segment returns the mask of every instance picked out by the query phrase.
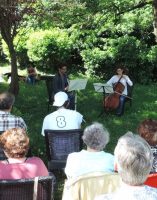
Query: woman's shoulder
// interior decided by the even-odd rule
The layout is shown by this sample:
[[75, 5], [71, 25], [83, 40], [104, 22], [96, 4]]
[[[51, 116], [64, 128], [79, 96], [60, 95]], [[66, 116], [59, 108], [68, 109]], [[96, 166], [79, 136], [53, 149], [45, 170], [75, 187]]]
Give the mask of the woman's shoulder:
[[110, 153], [106, 152], [103, 151], [101, 155], [103, 160], [104, 158], [106, 160], [107, 159], [111, 161], [115, 160], [114, 159], [114, 155]]
[[70, 153], [68, 156], [69, 159], [75, 159], [79, 157], [83, 157], [81, 156], [85, 153], [83, 152], [87, 152], [84, 150], [80, 150], [82, 151]]
[[28, 164], [28, 162], [31, 163], [29, 162], [36, 163], [43, 163], [43, 161], [38, 157], [32, 156], [34, 157], [28, 157], [26, 161]]

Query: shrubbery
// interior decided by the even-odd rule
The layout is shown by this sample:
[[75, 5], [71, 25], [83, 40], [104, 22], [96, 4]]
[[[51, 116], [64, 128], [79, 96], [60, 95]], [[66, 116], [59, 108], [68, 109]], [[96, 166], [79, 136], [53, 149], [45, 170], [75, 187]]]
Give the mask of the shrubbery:
[[[121, 64], [126, 66], [129, 70], [131, 79], [136, 82], [145, 83], [151, 82], [153, 80], [157, 79], [154, 75], [157, 71], [157, 46], [155, 43], [155, 38], [153, 34], [153, 18], [151, 5], [147, 5], [138, 9], [128, 11], [126, 10], [135, 4], [132, 2], [120, 2], [119, 0], [118, 8], [114, 7], [114, 2], [110, 2], [104, 1], [104, 5], [96, 2], [94, 9], [89, 2], [82, 4], [82, 12], [75, 5], [72, 9], [84, 18], [78, 17], [77, 20], [73, 19], [76, 13], [74, 13], [66, 7], [68, 13], [64, 19], [63, 16], [65, 12], [60, 15], [62, 20], [54, 29], [55, 21], [52, 28], [49, 23], [49, 27], [40, 27], [36, 30], [31, 30], [25, 34], [19, 33], [14, 41], [17, 53], [19, 63], [22, 68], [27, 67], [28, 62], [32, 62], [40, 70], [46, 72], [54, 73], [54, 72], [60, 63], [64, 63], [68, 65], [70, 69], [76, 72], [80, 71], [89, 75], [98, 76], [104, 79], [110, 78], [113, 74], [115, 68]], [[116, 11], [122, 13], [115, 15], [115, 9], [119, 9]], [[106, 5], [106, 11], [100, 8]], [[58, 12], [56, 14], [59, 18]], [[68, 18], [71, 18], [69, 22]]]

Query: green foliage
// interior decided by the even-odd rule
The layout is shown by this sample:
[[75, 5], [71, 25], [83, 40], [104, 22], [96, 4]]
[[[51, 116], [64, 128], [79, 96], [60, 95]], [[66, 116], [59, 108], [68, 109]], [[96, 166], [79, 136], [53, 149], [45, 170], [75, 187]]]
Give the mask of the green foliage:
[[56, 28], [55, 29], [49, 30], [41, 30], [37, 32], [31, 33], [27, 42], [28, 55], [31, 61], [33, 61], [38, 67], [38, 68], [43, 70], [52, 72], [53, 71], [55, 67], [57, 67], [60, 62], [68, 62], [70, 59], [72, 48], [72, 44], [70, 40], [69, 39], [67, 31], [62, 29]]
[[27, 54], [27, 46], [26, 48], [27, 41], [29, 37], [29, 36], [33, 31], [33, 29], [27, 28], [28, 29], [24, 28], [21, 28], [19, 32], [15, 38], [14, 41], [14, 43], [17, 55], [17, 58], [19, 65], [20, 68], [23, 69], [27, 67], [28, 67], [30, 60], [29, 62], [29, 58]]
[[118, 64], [123, 64], [129, 69], [131, 78], [137, 82], [148, 83], [157, 78], [152, 74], [157, 71], [156, 45], [153, 33], [153, 19], [152, 6], [150, 2], [137, 0], [132, 1], [124, 0], [96, 0], [98, 1], [86, 0], [75, 1], [69, 0], [60, 0], [56, 1], [46, 0], [40, 0], [34, 7], [36, 10], [36, 16], [31, 17], [26, 15], [27, 27], [25, 30], [32, 30], [22, 35], [20, 31], [14, 42], [16, 47], [19, 62], [21, 67], [25, 67], [28, 61], [34, 62], [35, 66], [42, 71], [47, 72], [54, 72], [59, 63], [63, 62], [68, 64], [73, 72], [80, 71], [85, 72], [88, 76], [93, 75], [102, 77], [106, 79], [110, 78], [113, 74], [114, 69]]

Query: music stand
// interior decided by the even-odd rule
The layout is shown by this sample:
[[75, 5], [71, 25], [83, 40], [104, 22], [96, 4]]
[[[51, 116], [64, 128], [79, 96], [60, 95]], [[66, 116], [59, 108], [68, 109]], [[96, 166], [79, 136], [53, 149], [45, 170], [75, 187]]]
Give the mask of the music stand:
[[75, 91], [75, 110], [76, 110], [77, 104], [77, 92], [76, 91], [82, 90], [85, 89], [87, 83], [87, 79], [76, 79], [74, 80], [70, 80], [69, 85], [69, 89], [68, 90], [69, 92], [74, 91]]
[[[110, 85], [101, 83], [94, 83], [93, 85], [96, 92], [103, 93], [103, 101], [104, 99], [106, 95], [106, 94], [110, 94], [114, 92], [113, 89], [114, 88]], [[103, 113], [104, 115], [105, 110], [104, 110], [97, 116], [100, 117]]]
[[115, 92], [113, 90], [113, 87], [110, 85], [101, 83], [95, 83], [93, 84], [96, 92], [99, 92], [105, 94], [103, 95], [108, 94]]

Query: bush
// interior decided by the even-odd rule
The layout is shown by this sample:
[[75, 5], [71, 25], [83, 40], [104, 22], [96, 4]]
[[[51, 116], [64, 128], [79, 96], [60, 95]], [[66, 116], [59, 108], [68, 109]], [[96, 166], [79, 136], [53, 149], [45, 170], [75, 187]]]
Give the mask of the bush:
[[71, 58], [72, 50], [72, 43], [69, 38], [67, 31], [59, 29], [60, 28], [54, 28], [56, 29], [48, 30], [41, 30], [37, 32], [31, 33], [27, 42], [28, 55], [31, 61], [35, 63], [38, 68], [43, 71], [49, 72], [53, 72], [58, 66], [58, 64], [62, 62], [67, 63]]
[[[103, 48], [95, 48], [83, 50], [81, 53], [88, 74], [95, 74], [106, 79], [110, 78], [113, 74], [114, 73], [114, 69], [121, 63], [125, 65], [129, 70], [130, 71], [130, 75], [134, 81], [136, 81], [144, 83], [148, 83], [152, 79], [153, 69], [153, 65], [148, 58], [147, 54], [148, 54], [150, 58], [150, 54], [149, 49], [146, 44], [143, 43], [135, 37], [126, 35], [118, 38], [105, 39], [103, 40], [104, 44]], [[156, 55], [156, 54], [152, 52], [152, 57], [151, 58]], [[155, 59], [151, 62], [155, 61]]]

